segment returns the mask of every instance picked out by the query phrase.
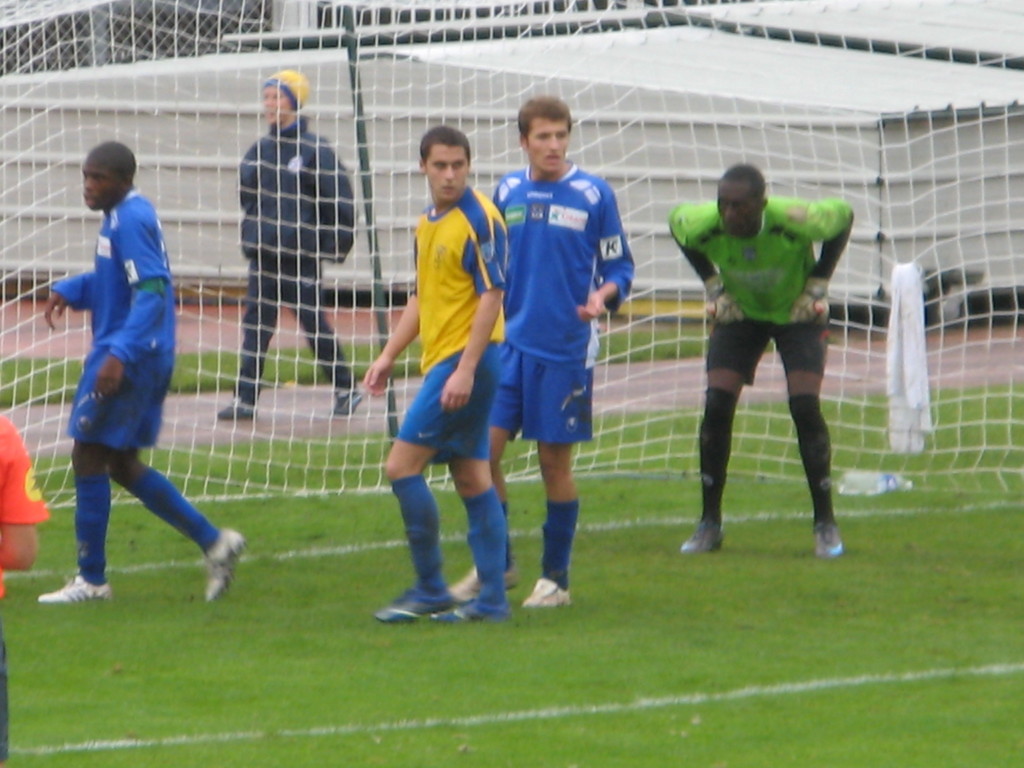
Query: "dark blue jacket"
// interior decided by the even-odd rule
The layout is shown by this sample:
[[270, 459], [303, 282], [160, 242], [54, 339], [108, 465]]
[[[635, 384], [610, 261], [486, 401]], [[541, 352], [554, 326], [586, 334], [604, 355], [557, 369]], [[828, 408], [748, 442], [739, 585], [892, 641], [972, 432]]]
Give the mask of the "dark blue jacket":
[[243, 211], [241, 230], [242, 251], [248, 259], [255, 258], [258, 254], [318, 256], [329, 260], [343, 261], [353, 244], [354, 210], [352, 188], [344, 167], [325, 140], [308, 131], [306, 120], [300, 120], [279, 132], [276, 128], [252, 145], [242, 160], [239, 173], [241, 206]]

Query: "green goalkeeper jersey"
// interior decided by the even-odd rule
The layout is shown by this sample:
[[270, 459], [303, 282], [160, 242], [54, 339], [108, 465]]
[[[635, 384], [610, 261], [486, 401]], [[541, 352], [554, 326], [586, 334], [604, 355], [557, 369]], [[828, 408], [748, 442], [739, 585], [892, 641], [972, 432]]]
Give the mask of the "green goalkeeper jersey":
[[736, 238], [725, 233], [716, 202], [677, 205], [670, 213], [669, 222], [672, 235], [681, 248], [702, 253], [716, 266], [726, 291], [733, 297], [748, 318], [780, 324], [788, 323], [792, 305], [802, 292], [807, 278], [815, 264], [813, 243], [832, 239], [844, 232], [852, 221], [852, 209], [844, 200], [833, 198], [812, 202], [803, 199], [770, 197], [764, 210], [762, 227], [758, 235], [748, 238]]

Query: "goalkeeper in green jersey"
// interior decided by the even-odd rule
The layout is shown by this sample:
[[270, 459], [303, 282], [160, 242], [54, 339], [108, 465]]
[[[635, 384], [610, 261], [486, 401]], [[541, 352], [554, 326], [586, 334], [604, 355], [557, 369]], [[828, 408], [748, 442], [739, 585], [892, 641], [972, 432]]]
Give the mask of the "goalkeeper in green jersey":
[[[699, 443], [703, 500], [702, 515], [695, 534], [682, 545], [683, 554], [717, 551], [723, 540], [721, 501], [726, 480], [734, 414], [742, 387], [754, 381], [755, 370], [770, 339], [774, 341], [785, 370], [790, 409], [813, 504], [816, 556], [831, 559], [844, 553], [833, 511], [830, 474], [831, 454], [829, 431], [819, 408], [828, 334], [827, 284], [849, 239], [853, 220], [852, 208], [840, 198], [815, 201], [767, 196], [765, 179], [757, 168], [745, 164], [729, 168], [719, 181], [717, 203], [679, 205], [670, 212], [669, 223], [673, 237], [705, 285], [712, 326], [707, 357], [707, 392]], [[822, 244], [816, 259], [813, 248], [816, 241]]]

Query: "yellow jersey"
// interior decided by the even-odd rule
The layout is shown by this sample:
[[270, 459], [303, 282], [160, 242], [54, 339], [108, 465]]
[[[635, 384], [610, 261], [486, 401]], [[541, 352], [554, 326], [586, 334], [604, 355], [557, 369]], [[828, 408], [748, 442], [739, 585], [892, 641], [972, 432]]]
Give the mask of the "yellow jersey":
[[[416, 230], [415, 244], [416, 288], [419, 304], [419, 332], [422, 346], [421, 369], [424, 374], [439, 362], [461, 351], [466, 347], [481, 294], [495, 288], [504, 289], [508, 255], [508, 242], [506, 226], [496, 206], [486, 196], [468, 187], [456, 204], [440, 213], [430, 207], [421, 214]], [[490, 337], [491, 342], [504, 341], [504, 312], [497, 319]]]

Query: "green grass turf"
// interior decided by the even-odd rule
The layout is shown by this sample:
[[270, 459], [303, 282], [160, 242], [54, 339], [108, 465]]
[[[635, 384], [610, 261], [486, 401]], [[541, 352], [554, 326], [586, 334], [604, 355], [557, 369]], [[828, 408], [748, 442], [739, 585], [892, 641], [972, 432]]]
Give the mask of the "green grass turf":
[[[259, 499], [206, 506], [213, 520], [243, 529], [251, 541], [236, 585], [221, 602], [205, 604], [198, 552], [139, 507], [120, 502], [111, 523], [112, 603], [40, 607], [34, 596], [58, 586], [74, 566], [71, 511], [60, 509], [42, 530], [42, 551], [35, 573], [10, 575], [3, 610], [11, 674], [12, 766], [144, 767], [365, 766], [512, 768], [662, 768], [669, 765], [774, 768], [781, 766], [1009, 766], [1024, 762], [1024, 740], [1019, 726], [1024, 670], [1019, 611], [1024, 534], [1019, 497], [915, 490], [868, 499], [836, 497], [849, 554], [831, 563], [814, 559], [806, 491], [801, 483], [737, 480], [727, 489], [727, 542], [719, 554], [683, 558], [677, 548], [693, 529], [699, 497], [696, 479], [606, 478], [581, 481], [584, 508], [574, 558], [572, 607], [532, 612], [517, 608], [536, 577], [542, 498], [536, 482], [513, 485], [511, 523], [524, 582], [511, 593], [517, 606], [509, 623], [480, 626], [382, 626], [371, 613], [407, 586], [411, 575], [396, 506], [389, 494], [345, 494], [331, 499]], [[450, 492], [441, 491], [447, 572], [454, 579], [469, 565], [462, 508]]]

